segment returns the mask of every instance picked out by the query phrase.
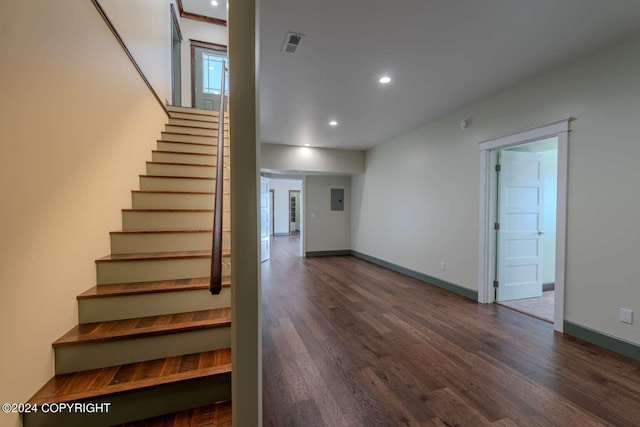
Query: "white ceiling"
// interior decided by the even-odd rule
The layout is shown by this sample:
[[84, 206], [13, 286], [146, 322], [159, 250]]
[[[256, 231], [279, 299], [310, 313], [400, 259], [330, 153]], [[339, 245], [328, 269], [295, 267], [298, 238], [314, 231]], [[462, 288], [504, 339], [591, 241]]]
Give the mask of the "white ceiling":
[[[285, 0], [261, 0], [261, 68], [260, 72], [261, 136], [263, 142], [340, 148], [363, 149], [371, 147], [527, 77], [612, 45], [640, 32], [640, 0], [331, 0], [317, 1]], [[287, 30], [306, 34], [298, 53], [292, 56], [281, 52]], [[376, 81], [384, 73], [389, 73], [395, 80], [383, 87]], [[335, 118], [340, 125], [332, 129], [327, 123]]]
[[225, 20], [227, 20], [227, 0], [215, 0], [218, 2], [218, 6], [211, 6], [211, 0], [182, 0], [183, 7], [184, 11], [193, 13], [204, 16]]

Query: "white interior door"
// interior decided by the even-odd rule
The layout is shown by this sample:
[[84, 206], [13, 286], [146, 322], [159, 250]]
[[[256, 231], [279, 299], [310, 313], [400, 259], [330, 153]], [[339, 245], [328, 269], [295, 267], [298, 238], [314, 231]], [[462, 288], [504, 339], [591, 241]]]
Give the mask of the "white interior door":
[[260, 236], [261, 242], [261, 262], [267, 261], [270, 257], [270, 198], [269, 183], [268, 179], [261, 177], [260, 180], [260, 212], [261, 222], [260, 220], [261, 230]]
[[542, 295], [542, 241], [541, 236], [545, 233], [541, 230], [543, 210], [543, 156], [538, 153], [533, 153], [505, 150], [500, 153], [501, 172], [499, 174], [499, 201], [498, 262], [497, 268], [499, 284], [496, 297], [497, 301], [507, 301], [515, 299], [538, 297]]

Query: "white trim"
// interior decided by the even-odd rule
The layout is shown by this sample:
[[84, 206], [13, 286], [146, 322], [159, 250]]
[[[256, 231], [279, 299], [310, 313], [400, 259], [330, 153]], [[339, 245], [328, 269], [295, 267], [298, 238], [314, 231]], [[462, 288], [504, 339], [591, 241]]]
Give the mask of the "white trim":
[[558, 161], [556, 247], [556, 269], [555, 290], [554, 329], [563, 333], [565, 289], [566, 237], [566, 226], [567, 222], [566, 211], [567, 183], [568, 151], [568, 137], [570, 118], [568, 118], [525, 130], [501, 137], [479, 142], [480, 154], [480, 205], [478, 293], [478, 302], [483, 303], [490, 303], [494, 301], [492, 282], [489, 277], [491, 257], [489, 248], [490, 240], [490, 215], [488, 201], [490, 196], [489, 179], [491, 160], [491, 152], [528, 142], [553, 137], [558, 137]]
[[569, 126], [570, 118], [566, 118], [548, 123], [534, 128], [527, 129], [508, 135], [484, 141], [478, 143], [480, 150], [493, 150], [499, 148], [503, 149], [511, 146], [518, 145], [527, 142], [542, 139], [546, 137], [551, 137], [561, 133], [569, 131]]
[[555, 291], [554, 324], [554, 329], [563, 333], [565, 302], [566, 237], [567, 215], [567, 192], [568, 144], [568, 132], [562, 132], [557, 135], [558, 139], [558, 163], [557, 196], [556, 242]]

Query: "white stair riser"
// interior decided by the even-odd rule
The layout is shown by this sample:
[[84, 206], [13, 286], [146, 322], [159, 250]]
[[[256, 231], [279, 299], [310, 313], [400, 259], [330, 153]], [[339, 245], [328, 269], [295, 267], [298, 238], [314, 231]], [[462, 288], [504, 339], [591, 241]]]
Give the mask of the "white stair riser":
[[162, 292], [146, 294], [83, 299], [78, 299], [79, 315], [79, 324], [126, 319], [203, 310], [223, 308], [231, 305], [231, 288], [225, 287], [219, 295], [213, 297], [208, 289], [204, 289], [173, 292]]
[[[187, 178], [157, 177], [140, 176], [140, 191], [186, 191], [207, 192], [211, 192], [215, 191], [215, 179], [209, 179]], [[226, 183], [222, 183], [227, 185], [228, 179]]]
[[[216, 116], [200, 116], [184, 118], [170, 118], [168, 125], [195, 127], [213, 129], [219, 129], [219, 118], [216, 114]], [[228, 117], [225, 122], [225, 128], [229, 122]]]
[[[170, 142], [158, 141], [157, 146], [159, 151], [168, 151], [190, 153], [208, 154], [213, 155], [217, 153], [217, 145], [201, 145], [184, 143], [176, 142]], [[225, 146], [225, 151], [229, 149]]]
[[[138, 193], [134, 192], [132, 195], [132, 203], [133, 209], [214, 209], [215, 194], [199, 194], [177, 193]], [[223, 194], [223, 202], [224, 206], [230, 206], [230, 199], [229, 194]]]
[[[143, 233], [129, 234], [117, 233], [111, 235], [111, 254], [118, 254], [149, 253], [154, 252], [174, 252], [191, 251], [210, 250], [212, 243], [212, 232], [200, 232], [178, 233], [159, 232], [157, 233]], [[230, 231], [223, 231], [223, 249], [230, 249]], [[212, 224], [208, 226], [211, 228]]]
[[107, 412], [71, 412], [67, 411], [57, 412], [50, 411], [46, 412], [41, 410], [23, 414], [22, 427], [49, 427], [53, 426], [76, 427], [96, 427], [120, 425], [130, 421], [151, 418], [169, 413], [178, 412], [231, 400], [231, 373], [222, 374], [165, 384], [157, 387], [137, 389], [130, 391], [109, 395], [108, 400], [111, 410]]
[[178, 134], [173, 133], [161, 132], [161, 140], [164, 141], [190, 142], [195, 143], [216, 144], [218, 140], [217, 135], [216, 137], [210, 136], [197, 136]]
[[[161, 176], [194, 177], [215, 178], [216, 172], [216, 167], [210, 166], [201, 166], [179, 165], [165, 164], [151, 163], [147, 163], [147, 175], [156, 176]], [[230, 175], [229, 170], [226, 166], [223, 173], [224, 178], [229, 178]]]
[[[186, 153], [173, 153], [158, 151], [154, 151], [152, 154], [152, 162], [171, 163], [178, 163], [200, 165], [208, 165], [212, 166], [216, 165], [217, 155], [205, 155]], [[228, 153], [225, 157], [226, 164], [229, 161]]]
[[[215, 180], [211, 178], [195, 178], [173, 177], [158, 177], [140, 176], [140, 191], [169, 191], [198, 192], [211, 192], [215, 191]], [[224, 179], [223, 184], [223, 192], [230, 192], [230, 179]]]
[[167, 124], [165, 127], [165, 132], [176, 133], [188, 135], [197, 135], [217, 137], [218, 133], [218, 126], [214, 129], [210, 129], [190, 126], [179, 126]]
[[[167, 280], [182, 279], [197, 277], [206, 277], [210, 275], [211, 258], [181, 258], [179, 259], [149, 260], [107, 262], [97, 263], [97, 284], [108, 284], [141, 282]], [[223, 275], [230, 275], [230, 257], [223, 257]]]
[[211, 116], [218, 116], [219, 112], [217, 111], [187, 107], [179, 106], [170, 106], [172, 105], [166, 107], [169, 112], [171, 117], [173, 117], [175, 113], [186, 113], [194, 115], [195, 114]]
[[[161, 212], [145, 211], [141, 212], [133, 211], [123, 211], [123, 230], [153, 230], [176, 229], [202, 229], [211, 228], [213, 221], [213, 212]], [[223, 223], [226, 228], [230, 223], [230, 212], [227, 211], [223, 213]]]
[[156, 359], [213, 350], [230, 347], [230, 326], [220, 327], [128, 339], [113, 340], [62, 346], [55, 348], [55, 354], [56, 374], [67, 373]]

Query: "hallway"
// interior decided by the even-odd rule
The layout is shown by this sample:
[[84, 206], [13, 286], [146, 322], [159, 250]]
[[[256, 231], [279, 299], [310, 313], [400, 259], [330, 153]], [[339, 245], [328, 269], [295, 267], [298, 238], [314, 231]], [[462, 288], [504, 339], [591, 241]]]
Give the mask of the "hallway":
[[263, 322], [263, 426], [385, 426], [414, 425], [436, 426], [457, 425], [543, 426], [640, 425], [640, 362], [553, 332], [550, 324], [494, 304], [484, 305], [352, 257], [301, 258], [297, 256], [297, 238], [280, 237], [272, 239], [271, 260], [262, 264]]

